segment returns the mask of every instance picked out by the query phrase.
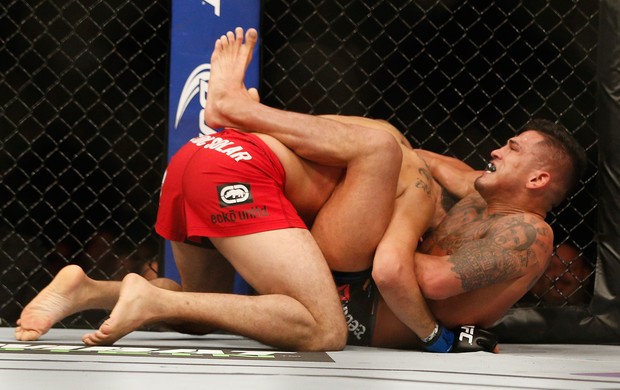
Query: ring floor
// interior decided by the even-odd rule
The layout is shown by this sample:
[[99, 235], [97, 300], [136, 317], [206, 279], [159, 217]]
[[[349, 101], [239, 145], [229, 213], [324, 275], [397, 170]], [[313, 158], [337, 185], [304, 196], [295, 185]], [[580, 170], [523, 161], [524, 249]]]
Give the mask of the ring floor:
[[81, 336], [91, 330], [69, 329], [52, 329], [37, 342], [17, 342], [13, 337], [14, 328], [0, 328], [0, 383], [2, 389], [187, 389], [210, 388], [239, 389], [383, 389], [620, 389], [620, 345], [540, 345], [502, 344], [500, 354], [483, 353], [441, 354], [361, 347], [347, 347], [344, 351], [321, 353], [300, 353], [276, 350], [243, 337], [219, 334], [197, 337], [165, 332], [134, 332], [110, 347], [87, 347], [81, 343]]

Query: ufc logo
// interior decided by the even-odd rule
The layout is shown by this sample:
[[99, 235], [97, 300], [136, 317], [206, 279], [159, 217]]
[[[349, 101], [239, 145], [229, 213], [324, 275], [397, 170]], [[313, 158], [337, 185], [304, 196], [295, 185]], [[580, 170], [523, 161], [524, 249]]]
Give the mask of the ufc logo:
[[462, 340], [467, 339], [468, 342], [471, 346], [473, 343], [474, 326], [461, 326], [462, 330], [459, 335], [459, 341], [464, 341]]

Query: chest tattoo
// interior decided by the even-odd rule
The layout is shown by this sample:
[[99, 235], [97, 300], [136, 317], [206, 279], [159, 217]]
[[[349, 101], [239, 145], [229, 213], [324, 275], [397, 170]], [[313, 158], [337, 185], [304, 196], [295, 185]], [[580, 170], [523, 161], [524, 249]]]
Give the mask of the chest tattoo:
[[460, 280], [464, 290], [469, 291], [513, 278], [519, 275], [529, 266], [538, 261], [534, 248], [539, 247], [544, 251], [548, 249], [548, 240], [539, 239], [547, 234], [547, 230], [539, 227], [541, 221], [525, 214], [505, 215], [488, 215], [484, 213], [485, 205], [471, 202], [455, 206], [441, 224], [430, 235], [424, 242], [422, 250], [429, 254], [442, 255], [450, 255], [449, 261], [452, 265], [451, 269]]

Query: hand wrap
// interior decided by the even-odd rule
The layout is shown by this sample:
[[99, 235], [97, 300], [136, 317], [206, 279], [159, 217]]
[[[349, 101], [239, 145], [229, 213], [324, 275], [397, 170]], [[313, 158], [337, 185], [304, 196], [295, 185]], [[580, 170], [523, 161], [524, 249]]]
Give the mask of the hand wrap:
[[434, 352], [443, 353], [450, 352], [453, 346], [455, 339], [455, 333], [438, 324], [437, 323], [434, 332], [426, 339], [422, 340], [425, 349], [430, 352]]

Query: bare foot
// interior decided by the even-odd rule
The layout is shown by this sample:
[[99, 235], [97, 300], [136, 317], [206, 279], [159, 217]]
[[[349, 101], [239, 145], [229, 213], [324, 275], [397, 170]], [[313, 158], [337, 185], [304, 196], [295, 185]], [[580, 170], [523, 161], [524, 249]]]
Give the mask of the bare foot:
[[234, 33], [230, 31], [216, 40], [214, 51], [211, 58], [211, 71], [205, 109], [205, 120], [210, 127], [217, 128], [226, 126], [237, 127], [230, 115], [245, 104], [250, 104], [258, 101], [258, 92], [254, 89], [248, 90], [244, 84], [245, 73], [252, 57], [252, 52], [257, 42], [258, 36], [256, 29], [249, 29], [244, 36], [242, 28], [237, 27]]
[[96, 332], [87, 334], [83, 336], [82, 341], [88, 345], [110, 345], [131, 332], [143, 326], [156, 321], [156, 310], [152, 304], [158, 302], [155, 296], [160, 289], [152, 285], [144, 278], [136, 274], [128, 274], [123, 280], [121, 286], [119, 299], [109, 317], [100, 327]]
[[84, 289], [88, 287], [90, 280], [79, 266], [69, 265], [61, 270], [47, 287], [42, 290], [23, 310], [17, 323], [15, 334], [17, 340], [27, 341], [36, 340], [50, 329], [56, 323], [69, 315], [82, 310], [85, 303]]

